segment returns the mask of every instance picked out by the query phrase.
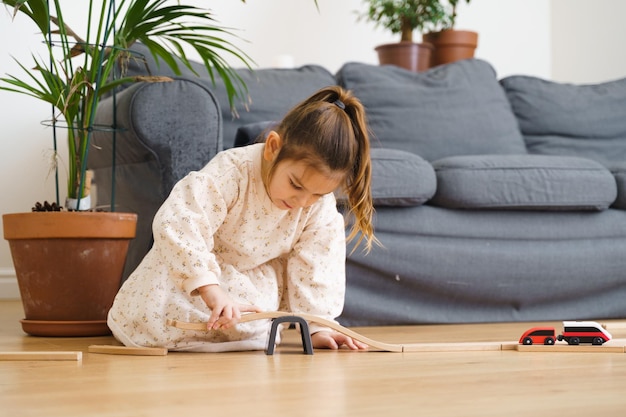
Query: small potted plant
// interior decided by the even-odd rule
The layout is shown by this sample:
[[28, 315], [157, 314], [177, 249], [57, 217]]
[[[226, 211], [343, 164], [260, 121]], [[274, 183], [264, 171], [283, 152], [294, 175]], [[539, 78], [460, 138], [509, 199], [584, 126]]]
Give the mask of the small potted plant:
[[439, 31], [443, 28], [452, 28], [456, 15], [456, 6], [460, 0], [363, 0], [369, 6], [366, 12], [360, 14], [358, 18], [373, 22], [378, 26], [389, 30], [394, 34], [400, 34], [400, 42], [382, 45], [375, 48], [379, 56], [380, 65], [389, 64], [396, 65], [414, 71], [422, 71], [431, 67], [436, 48], [431, 42], [429, 38], [423, 38], [423, 43], [415, 43], [412, 35], [417, 31], [422, 34]]
[[440, 28], [436, 31], [430, 31], [423, 34], [423, 41], [432, 44], [434, 48], [431, 58], [431, 66], [435, 66], [449, 63], [464, 59], [473, 58], [478, 42], [478, 33], [473, 31], [465, 30], [455, 30], [455, 26], [457, 14], [457, 6], [459, 2], [464, 1], [469, 4], [471, 0], [448, 0], [446, 6], [446, 19], [440, 22]]
[[[80, 2], [61, 0], [0, 0], [16, 14], [20, 13], [28, 17], [40, 32], [47, 47], [47, 56], [40, 58], [33, 55], [33, 62], [19, 63], [24, 75], [0, 77], [0, 89], [28, 95], [51, 104], [54, 110], [48, 123], [53, 129], [66, 134], [69, 152], [63, 163], [67, 168], [67, 207], [61, 207], [57, 182], [57, 202], [52, 204], [36, 204], [35, 212], [3, 214], [4, 236], [9, 242], [26, 317], [22, 322], [23, 330], [33, 335], [78, 336], [107, 334], [106, 315], [120, 284], [129, 241], [135, 234], [136, 215], [132, 213], [117, 213], [113, 206], [109, 212], [91, 210], [88, 201], [89, 180], [86, 166], [92, 131], [98, 128], [93, 122], [96, 109], [103, 94], [112, 92], [120, 83], [154, 81], [166, 83], [169, 79], [130, 78], [114, 73], [124, 60], [141, 58], [130, 54], [129, 49], [137, 40], [146, 45], [154, 57], [179, 72], [174, 56], [178, 56], [184, 65], [191, 65], [183, 52], [183, 46], [191, 47], [200, 55], [208, 71], [223, 78], [232, 104], [234, 97], [245, 95], [245, 86], [235, 71], [227, 64], [222, 55], [231, 53], [249, 68], [248, 57], [223, 37], [233, 35], [216, 24], [212, 14], [206, 10], [179, 2], [175, 4], [166, 0], [87, 0]], [[68, 7], [85, 9], [86, 35], [82, 36], [74, 32], [65, 20], [63, 11]]]

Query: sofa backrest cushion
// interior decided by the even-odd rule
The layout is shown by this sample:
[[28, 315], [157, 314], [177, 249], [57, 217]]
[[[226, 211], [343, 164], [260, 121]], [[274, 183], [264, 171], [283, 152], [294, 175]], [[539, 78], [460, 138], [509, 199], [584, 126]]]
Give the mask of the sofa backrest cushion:
[[365, 106], [370, 127], [373, 133], [372, 144], [379, 147], [399, 149], [415, 153], [430, 161], [453, 155], [488, 154], [515, 154], [526, 153], [525, 146], [514, 115], [492, 67], [482, 60], [470, 59], [436, 67], [425, 72], [417, 73], [393, 66], [378, 66], [359, 63], [346, 63], [337, 74], [338, 84], [353, 91]]
[[[243, 68], [235, 70], [247, 87], [248, 97], [243, 100], [236, 100], [236, 115], [231, 110], [224, 82], [216, 75], [213, 81], [209, 75], [203, 64], [199, 62], [192, 62], [192, 66], [197, 74], [181, 64], [179, 66], [183, 77], [199, 81], [208, 87], [216, 97], [220, 106], [223, 122], [223, 148], [230, 148], [234, 146], [236, 132], [239, 127], [252, 123], [270, 120], [280, 120], [289, 109], [322, 88], [336, 83], [334, 75], [319, 65], [307, 65], [292, 69], [265, 69], [251, 70]], [[176, 76], [172, 70], [163, 62], [156, 64], [147, 47], [141, 44], [134, 44], [132, 50], [145, 57], [145, 61], [134, 59], [129, 62], [127, 72], [128, 76], [149, 74], [152, 75]]]
[[616, 200], [617, 188], [615, 179], [609, 170], [598, 162], [585, 158], [561, 156], [531, 155], [475, 155], [449, 157], [433, 162], [437, 177], [437, 192], [431, 201], [433, 205], [456, 209], [495, 209], [572, 211], [589, 210], [605, 210]]
[[619, 80], [592, 85], [577, 85], [553, 82], [530, 76], [509, 76], [500, 81], [516, 115], [529, 152], [539, 154], [581, 156], [591, 158], [609, 167], [626, 160], [626, 78]]
[[279, 122], [272, 120], [270, 121], [262, 121], [248, 124], [238, 127], [235, 137], [234, 146], [235, 147], [247, 146], [254, 143], [263, 142], [269, 132], [277, 126]]
[[294, 106], [322, 88], [336, 84], [334, 75], [322, 67], [315, 65], [306, 65], [298, 68], [289, 69], [285, 68], [249, 70], [240, 68], [236, 70], [246, 84], [248, 91], [249, 101], [245, 106], [240, 103], [237, 107], [238, 116], [234, 117], [229, 108], [227, 95], [221, 79], [216, 81], [216, 85], [212, 90], [218, 99], [222, 110], [223, 118], [224, 148], [233, 147], [238, 127], [253, 123], [271, 120], [281, 120], [286, 113]]

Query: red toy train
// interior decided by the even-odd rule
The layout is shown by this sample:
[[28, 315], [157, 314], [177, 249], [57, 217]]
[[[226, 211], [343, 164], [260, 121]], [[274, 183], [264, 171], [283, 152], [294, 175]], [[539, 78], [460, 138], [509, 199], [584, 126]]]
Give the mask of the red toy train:
[[535, 327], [528, 330], [521, 336], [519, 342], [520, 344], [529, 345], [536, 343], [547, 345], [554, 345], [556, 341], [565, 341], [570, 345], [578, 345], [581, 343], [589, 343], [593, 345], [601, 345], [612, 338], [611, 334], [598, 323], [591, 321], [563, 321], [563, 334], [556, 335], [556, 330], [552, 327]]

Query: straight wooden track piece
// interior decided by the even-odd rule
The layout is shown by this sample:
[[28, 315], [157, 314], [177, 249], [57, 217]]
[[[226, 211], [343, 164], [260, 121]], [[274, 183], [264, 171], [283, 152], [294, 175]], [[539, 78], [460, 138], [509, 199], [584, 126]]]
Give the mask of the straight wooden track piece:
[[517, 345], [518, 347], [519, 343], [518, 341], [509, 341], [507, 342], [502, 342], [501, 345], [501, 350], [517, 350]]
[[0, 352], [0, 361], [82, 361], [82, 351], [22, 351], [20, 352]]
[[544, 352], [561, 353], [565, 352], [578, 353], [625, 353], [625, 346], [613, 345], [570, 345], [566, 344], [544, 345], [539, 344], [529, 345], [518, 344], [516, 348], [519, 352]]
[[133, 347], [110, 345], [91, 345], [87, 348], [89, 353], [107, 354], [118, 355], [150, 356], [163, 356], [167, 355], [168, 351], [166, 348], [160, 347]]
[[404, 344], [403, 347], [403, 352], [458, 352], [481, 351], [499, 351], [505, 349], [505, 343], [499, 342], [452, 342], [450, 343], [426, 343]]

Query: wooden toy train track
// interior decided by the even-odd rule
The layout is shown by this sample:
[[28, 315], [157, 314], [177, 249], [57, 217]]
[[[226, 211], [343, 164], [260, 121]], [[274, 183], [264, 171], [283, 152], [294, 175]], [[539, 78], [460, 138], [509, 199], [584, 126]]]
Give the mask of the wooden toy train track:
[[[369, 345], [371, 350], [376, 350], [388, 352], [456, 352], [512, 350], [527, 352], [626, 353], [626, 339], [613, 339], [600, 346], [586, 345], [573, 346], [568, 344], [524, 344], [518, 341], [500, 342], [425, 343], [397, 344], [378, 341], [367, 337], [327, 319], [304, 313], [293, 314], [287, 312], [274, 311], [268, 312], [246, 314], [241, 317], [240, 322], [246, 322], [265, 319], [273, 320], [272, 329], [276, 330], [276, 324], [282, 322], [296, 322], [301, 324], [301, 329], [307, 328], [307, 332], [302, 332], [305, 353], [312, 353], [307, 322], [314, 322], [333, 329], [339, 332]], [[64, 360], [77, 361], [82, 361], [83, 351], [31, 351], [19, 352], [0, 352], [0, 361], [40, 361], [45, 360], [60, 361]], [[163, 356], [168, 354], [166, 347], [130, 347], [115, 345], [90, 345], [88, 353], [100, 353], [118, 355]], [[183, 330], [202, 331], [208, 331], [205, 323], [192, 323], [174, 320], [167, 320], [167, 324]], [[601, 327], [608, 329], [622, 331], [626, 330], [626, 322], [614, 322]], [[270, 337], [267, 354], [272, 354], [274, 347], [274, 339]], [[308, 338], [309, 351], [305, 345], [305, 333]]]
[[[313, 322], [328, 327], [345, 335], [369, 345], [370, 349], [388, 352], [454, 352], [514, 350], [528, 352], [585, 352], [626, 353], [626, 341], [622, 339], [611, 341], [616, 343], [606, 344], [602, 346], [573, 346], [557, 344], [552, 346], [534, 345], [529, 346], [521, 344], [517, 341], [493, 342], [467, 342], [437, 343], [389, 343], [372, 339], [332, 321], [313, 315], [305, 313], [294, 313], [279, 311], [269, 311], [258, 313], [243, 314], [239, 322], [248, 322], [256, 320], [268, 319], [272, 320], [287, 317], [292, 317], [296, 316], [308, 322]], [[184, 330], [207, 331], [206, 323], [193, 323], [175, 320], [167, 320], [168, 325]], [[622, 326], [619, 322], [616, 327]]]
[[[402, 344], [387, 343], [369, 338], [334, 322], [317, 316], [305, 313], [293, 313], [278, 311], [270, 311], [266, 312], [243, 314], [239, 322], [248, 322], [256, 320], [269, 319], [276, 319], [285, 317], [296, 316], [301, 318], [309, 322], [313, 322], [330, 328], [345, 335], [369, 345], [370, 349], [388, 352], [435, 352], [458, 351], [475, 351], [504, 350], [514, 349], [515, 342], [478, 342], [456, 343], [424, 343]], [[199, 331], [208, 331], [205, 323], [193, 323], [175, 320], [168, 320], [166, 324], [181, 329]]]

